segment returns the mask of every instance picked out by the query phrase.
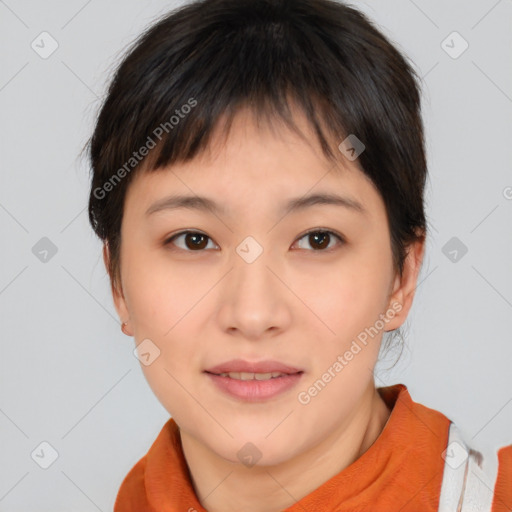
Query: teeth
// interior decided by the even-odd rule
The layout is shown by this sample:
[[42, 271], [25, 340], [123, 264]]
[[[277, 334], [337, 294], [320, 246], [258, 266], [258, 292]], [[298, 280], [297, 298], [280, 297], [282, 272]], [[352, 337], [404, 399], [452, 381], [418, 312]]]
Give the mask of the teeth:
[[234, 379], [243, 380], [268, 380], [271, 378], [275, 378], [286, 374], [280, 372], [260, 373], [238, 372], [231, 372], [227, 373], [222, 373], [218, 375], [225, 377], [229, 377]]

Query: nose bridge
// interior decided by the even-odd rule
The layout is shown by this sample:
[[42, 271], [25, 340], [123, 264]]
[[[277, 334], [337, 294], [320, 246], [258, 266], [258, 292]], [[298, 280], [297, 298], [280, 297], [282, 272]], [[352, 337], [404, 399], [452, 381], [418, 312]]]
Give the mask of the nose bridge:
[[233, 264], [229, 277], [227, 287], [222, 295], [221, 320], [224, 329], [236, 329], [245, 338], [258, 338], [271, 328], [283, 328], [289, 320], [289, 314], [284, 291], [279, 289], [283, 285], [270, 269], [277, 264], [271, 261], [271, 251], [266, 248], [252, 236], [247, 236], [235, 249], [232, 260]]
[[242, 300], [251, 294], [266, 295], [274, 287], [270, 281], [274, 277], [267, 267], [272, 265], [270, 259], [271, 253], [270, 249], [266, 247], [253, 236], [249, 235], [243, 239], [235, 249], [234, 261], [233, 278], [235, 281], [235, 292], [237, 295], [237, 300]]

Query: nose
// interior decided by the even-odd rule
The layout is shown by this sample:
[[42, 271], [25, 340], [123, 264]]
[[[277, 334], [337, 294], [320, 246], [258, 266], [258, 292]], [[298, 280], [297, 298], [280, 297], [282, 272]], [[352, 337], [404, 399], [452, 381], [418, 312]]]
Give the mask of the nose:
[[[237, 252], [232, 257], [233, 266], [226, 279], [220, 294], [221, 305], [218, 311], [218, 317], [222, 330], [230, 335], [254, 341], [276, 336], [287, 329], [291, 322], [292, 316], [291, 307], [294, 296], [283, 282], [283, 267], [277, 261], [271, 261], [270, 251], [263, 250], [253, 261], [255, 247], [240, 245]], [[243, 251], [248, 247], [248, 252]]]

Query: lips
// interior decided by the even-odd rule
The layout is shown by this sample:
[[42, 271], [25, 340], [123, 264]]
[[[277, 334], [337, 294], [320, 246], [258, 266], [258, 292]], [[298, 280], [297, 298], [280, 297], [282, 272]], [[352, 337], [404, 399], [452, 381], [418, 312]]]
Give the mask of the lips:
[[224, 395], [245, 402], [263, 402], [290, 393], [303, 378], [304, 370], [273, 360], [267, 360], [256, 362], [252, 362], [240, 359], [234, 359], [208, 368], [204, 372], [217, 389], [221, 391]]
[[290, 375], [304, 372], [302, 369], [296, 368], [274, 360], [268, 360], [257, 362], [251, 362], [240, 359], [235, 359], [222, 363], [207, 369], [205, 372], [217, 375], [224, 373], [270, 373], [277, 372]]

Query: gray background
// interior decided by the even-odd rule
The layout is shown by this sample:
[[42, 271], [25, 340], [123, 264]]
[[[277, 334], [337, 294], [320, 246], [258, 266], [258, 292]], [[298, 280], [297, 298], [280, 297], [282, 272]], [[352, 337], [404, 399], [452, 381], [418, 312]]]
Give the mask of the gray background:
[[[115, 63], [143, 27], [178, 3], [160, 1], [0, 1], [0, 105], [1, 113], [0, 228], [2, 235], [0, 275], [1, 354], [0, 363], [0, 511], [110, 511], [121, 480], [156, 438], [168, 415], [152, 393], [132, 352], [135, 343], [120, 331], [101, 257], [101, 246], [88, 225], [86, 208], [89, 180], [87, 160], [79, 158]], [[496, 448], [512, 442], [512, 343], [510, 332], [512, 305], [512, 146], [510, 142], [512, 103], [512, 0], [355, 1], [414, 62], [424, 80], [424, 107], [430, 175], [426, 196], [431, 235], [413, 309], [406, 324], [407, 347], [400, 362], [390, 371], [380, 363], [376, 381], [378, 386], [404, 382], [414, 400], [447, 414], [477, 447]], [[30, 455], [45, 440], [60, 454], [48, 469], [42, 469]], [[60, 46], [45, 60], [30, 45], [46, 30]], [[51, 240], [58, 251], [43, 263], [32, 250], [43, 236]], [[441, 43], [455, 30], [469, 43], [469, 48], [455, 59], [445, 51], [458, 52], [463, 41], [451, 38]], [[450, 261], [452, 248], [458, 249], [458, 261]], [[461, 258], [461, 243], [469, 250]]]

